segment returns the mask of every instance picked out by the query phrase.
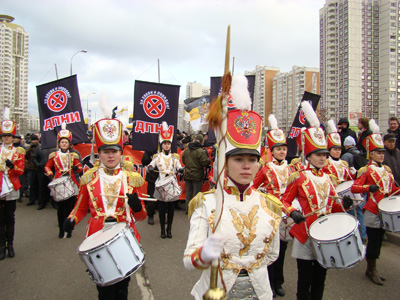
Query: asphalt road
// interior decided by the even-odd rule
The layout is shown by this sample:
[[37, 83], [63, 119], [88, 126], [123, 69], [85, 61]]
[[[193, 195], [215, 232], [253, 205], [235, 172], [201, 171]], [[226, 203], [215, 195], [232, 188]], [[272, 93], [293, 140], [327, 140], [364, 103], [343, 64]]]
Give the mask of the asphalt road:
[[[0, 300], [13, 300], [38, 299], [42, 300], [65, 299], [97, 299], [97, 290], [85, 272], [86, 267], [81, 261], [76, 250], [83, 240], [87, 219], [77, 225], [72, 237], [68, 239], [59, 239], [58, 234], [56, 210], [48, 206], [45, 210], [37, 211], [35, 206], [26, 207], [26, 198], [23, 203], [17, 203], [15, 245], [16, 257], [11, 259], [7, 258], [0, 262]], [[148, 225], [146, 221], [140, 222], [136, 225], [142, 237], [141, 241], [146, 254], [146, 261], [141, 270], [132, 276], [129, 293], [129, 299], [161, 300], [180, 299], [193, 299], [190, 295], [190, 290], [200, 275], [199, 271], [186, 271], [183, 266], [182, 257], [186, 242], [189, 223], [183, 210], [176, 210], [173, 228], [173, 239], [161, 239], [158, 217], [154, 226]], [[400, 299], [400, 246], [384, 242], [382, 249], [381, 258], [378, 262], [378, 268], [382, 274], [386, 276], [387, 280], [384, 286], [377, 286], [371, 283], [364, 274], [366, 262], [362, 261], [352, 268], [344, 270], [328, 270], [324, 298], [328, 300], [349, 299], [359, 300], [378, 299]], [[281, 299], [295, 299], [297, 275], [296, 262], [290, 255], [291, 251], [290, 245], [287, 251], [285, 267], [285, 281], [284, 288], [287, 295]]]

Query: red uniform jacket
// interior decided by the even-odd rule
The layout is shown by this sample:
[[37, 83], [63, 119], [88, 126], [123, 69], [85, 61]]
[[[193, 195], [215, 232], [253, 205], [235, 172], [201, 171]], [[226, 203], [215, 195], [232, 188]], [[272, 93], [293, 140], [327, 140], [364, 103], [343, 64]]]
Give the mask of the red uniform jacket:
[[[393, 176], [390, 167], [383, 165], [385, 171], [383, 176], [385, 180], [382, 179], [380, 174], [370, 166], [374, 164], [376, 167], [377, 165], [375, 162], [371, 161], [368, 165], [362, 168], [358, 172], [358, 176], [353, 185], [351, 189], [352, 193], [368, 193], [368, 198], [363, 208], [363, 211], [367, 210], [377, 215], [379, 210], [378, 207], [378, 203], [384, 198], [389, 196], [393, 193], [399, 190], [400, 188], [395, 186]], [[369, 185], [376, 185], [380, 187], [378, 191], [374, 193], [369, 192]], [[386, 181], [388, 183], [386, 192], [384, 185]]]
[[[85, 173], [81, 178], [81, 185], [79, 191], [78, 200], [74, 208], [68, 218], [74, 217], [76, 224], [80, 222], [86, 215], [89, 208], [90, 210], [91, 217], [88, 222], [88, 226], [86, 236], [89, 236], [103, 228], [106, 216], [103, 198], [101, 195], [101, 186], [99, 176], [97, 172], [100, 167], [94, 167]], [[142, 200], [142, 210], [137, 213], [134, 212], [129, 208], [132, 220], [129, 224], [126, 215], [124, 198], [116, 198], [117, 203], [113, 217], [119, 222], [127, 222], [133, 230], [138, 241], [140, 241], [140, 237], [135, 226], [135, 220], [140, 221], [146, 218], [147, 214]], [[139, 196], [139, 190], [138, 188], [144, 184], [143, 178], [136, 172], [123, 171], [127, 174], [128, 180], [128, 192], [132, 193], [136, 192]], [[126, 193], [123, 189], [123, 185], [121, 185], [119, 195], [124, 197]], [[115, 175], [122, 171], [121, 169], [113, 170]]]
[[[326, 209], [326, 213], [339, 212], [343, 211], [340, 205], [336, 203], [334, 198], [330, 198], [329, 196], [337, 196], [334, 186], [329, 177], [329, 176], [322, 172], [322, 170], [317, 171], [315, 168], [311, 168], [308, 165], [305, 170], [293, 173], [289, 178], [286, 190], [281, 199], [283, 206], [283, 211], [288, 215], [296, 209], [291, 206], [293, 200], [297, 197], [303, 211], [303, 215], [306, 215], [318, 209], [319, 209], [318, 199], [316, 198], [317, 192], [312, 182], [312, 178], [307, 174], [310, 172], [318, 177], [324, 177], [325, 179], [324, 185], [320, 191], [322, 194], [321, 199], [325, 201]], [[306, 221], [299, 224], [295, 224], [290, 231], [291, 236], [296, 238], [303, 244], [308, 240], [308, 230], [311, 225], [318, 217], [322, 210], [306, 218]]]
[[[253, 181], [253, 187], [256, 189], [261, 186], [262, 187], [266, 187], [266, 192], [273, 195], [279, 199], [281, 196], [281, 194], [284, 190], [286, 188], [287, 180], [292, 173], [296, 171], [294, 167], [288, 164], [285, 169], [285, 173], [279, 174], [272, 164], [278, 164], [277, 160], [268, 163], [262, 168], [258, 172], [255, 177]], [[281, 185], [284, 184], [284, 188], [282, 192], [282, 187], [279, 183], [279, 177], [277, 176], [282, 176], [281, 181]]]
[[[63, 169], [61, 159], [58, 151], [50, 154], [49, 157], [48, 161], [45, 166], [45, 171], [47, 175], [54, 175], [52, 171], [53, 167], [56, 173], [54, 178], [60, 178], [63, 174]], [[69, 152], [70, 160], [71, 163], [72, 161], [72, 166], [76, 166], [79, 168], [75, 171], [78, 173], [82, 172], [83, 169], [81, 163], [80, 163], [78, 154], [73, 152]], [[71, 168], [70, 168], [68, 172], [69, 176], [70, 176], [77, 186], [79, 186], [79, 185], [75, 177]]]
[[339, 171], [336, 167], [330, 160], [331, 159], [327, 159], [326, 164], [322, 169], [324, 173], [335, 176], [337, 179], [337, 184], [341, 183], [341, 182], [354, 180], [354, 177], [350, 172], [347, 162], [342, 160], [340, 162], [342, 163], [341, 168], [343, 169]]
[[[7, 173], [15, 191], [19, 190], [21, 186], [21, 184], [18, 177], [22, 175], [24, 173], [25, 159], [25, 151], [22, 147], [18, 147], [16, 148], [12, 146], [10, 146], [9, 150], [15, 149], [15, 150], [10, 160], [14, 164], [14, 168], [13, 169], [9, 169], [5, 166], [5, 162], [0, 165], [0, 192], [2, 185], [4, 172], [6, 172]], [[0, 154], [1, 152], [1, 146], [0, 148]]]

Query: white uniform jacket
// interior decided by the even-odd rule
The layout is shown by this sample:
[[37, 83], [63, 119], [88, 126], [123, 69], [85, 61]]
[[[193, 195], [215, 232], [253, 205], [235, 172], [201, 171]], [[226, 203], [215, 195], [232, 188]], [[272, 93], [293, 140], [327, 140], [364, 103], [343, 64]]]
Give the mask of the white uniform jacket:
[[[220, 264], [227, 292], [231, 289], [241, 268], [247, 270], [252, 284], [259, 300], [272, 299], [272, 292], [268, 280], [268, 272], [267, 267], [279, 257], [279, 224], [281, 219], [280, 215], [282, 206], [278, 199], [271, 195], [265, 195], [250, 187], [244, 191], [243, 201], [240, 201], [239, 192], [236, 186], [229, 179], [225, 181], [223, 210], [221, 221], [221, 234], [224, 238], [224, 250], [221, 256]], [[189, 209], [190, 217], [190, 228], [187, 245], [184, 254], [184, 264], [187, 269], [204, 269], [200, 279], [193, 288], [191, 293], [195, 298], [200, 300], [209, 287], [210, 281], [210, 265], [198, 260], [200, 250], [208, 236], [211, 235], [214, 222], [216, 201], [214, 192], [204, 194], [200, 193], [191, 200]], [[222, 289], [221, 279], [219, 275], [219, 285]]]

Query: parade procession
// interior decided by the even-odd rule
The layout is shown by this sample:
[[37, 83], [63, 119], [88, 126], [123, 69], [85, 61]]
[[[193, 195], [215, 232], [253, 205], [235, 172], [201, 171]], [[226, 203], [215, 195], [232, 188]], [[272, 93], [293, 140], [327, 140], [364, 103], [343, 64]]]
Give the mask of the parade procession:
[[[82, 96], [77, 74], [73, 74], [71, 57], [70, 76], [58, 78], [35, 85], [39, 129], [28, 131], [13, 105], [2, 100], [0, 124], [0, 300], [48, 299], [151, 300], [157, 299], [234, 300], [255, 299], [337, 300], [400, 299], [400, 121], [395, 112], [383, 121], [367, 110], [331, 114], [324, 101], [330, 96], [314, 89], [286, 91], [299, 97], [289, 113], [265, 104], [259, 114], [259, 76], [250, 72], [235, 72], [230, 48], [236, 33], [228, 25], [219, 50], [223, 72], [217, 76], [210, 76], [209, 94], [180, 101], [180, 85], [134, 79], [133, 88], [133, 112], [130, 116], [124, 104], [102, 95], [93, 106], [100, 111], [99, 117], [91, 115], [88, 96]], [[0, 15], [0, 29], [13, 21], [9, 15]], [[278, 79], [264, 90], [286, 83]], [[338, 107], [345, 103], [342, 98], [335, 97]], [[397, 5], [400, 13], [400, 1], [391, 1]], [[341, 6], [351, 1], [339, 1]]]

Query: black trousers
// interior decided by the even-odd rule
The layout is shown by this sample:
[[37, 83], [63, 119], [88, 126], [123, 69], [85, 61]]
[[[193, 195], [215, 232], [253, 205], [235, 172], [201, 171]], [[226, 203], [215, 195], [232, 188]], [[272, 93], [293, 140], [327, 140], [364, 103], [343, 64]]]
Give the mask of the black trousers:
[[40, 170], [38, 171], [39, 177], [38, 175], [39, 183], [39, 191], [38, 200], [39, 206], [44, 206], [49, 202], [51, 198], [50, 193], [50, 189], [49, 191], [48, 185], [50, 182], [50, 181], [47, 176], [44, 175], [44, 171]]
[[297, 259], [298, 276], [297, 289], [297, 300], [322, 300], [323, 296], [325, 282], [327, 270], [321, 266], [319, 264], [316, 260], [307, 260]]
[[171, 229], [171, 227], [173, 220], [174, 215], [175, 201], [170, 202], [158, 201], [157, 200], [159, 211], [159, 213], [160, 223], [162, 227], [165, 226], [165, 218], [167, 213], [167, 221], [169, 229]]
[[60, 229], [60, 232], [63, 232], [63, 228], [65, 220], [66, 220], [70, 213], [73, 209], [75, 205], [77, 198], [78, 197], [74, 196], [70, 198], [63, 201], [58, 202], [57, 209], [58, 224]]
[[368, 239], [367, 247], [366, 252], [366, 258], [378, 259], [380, 255], [380, 252], [384, 235], [385, 231], [384, 229], [380, 228], [376, 228], [366, 227], [366, 228]]
[[97, 285], [98, 295], [98, 299], [101, 300], [127, 300], [128, 298], [128, 288], [130, 280], [130, 277], [127, 277], [127, 278], [121, 281], [109, 286], [104, 287]]
[[[153, 217], [155, 213], [155, 210], [157, 206], [157, 202], [151, 201], [145, 201], [145, 205], [147, 213], [147, 214], [149, 217]], [[151, 199], [152, 197], [153, 199], [155, 188], [155, 184], [153, 183], [148, 182], [147, 189], [147, 193]]]
[[268, 266], [268, 271], [270, 284], [273, 289], [278, 288], [276, 287], [281, 287], [284, 282], [284, 278], [283, 271], [284, 267], [285, 253], [287, 248], [288, 242], [280, 240], [280, 245], [279, 256], [277, 260], [275, 262]]
[[6, 241], [11, 244], [13, 243], [15, 227], [15, 222], [16, 200], [7, 201], [5, 200], [0, 200], [0, 246], [3, 245], [3, 247]]

